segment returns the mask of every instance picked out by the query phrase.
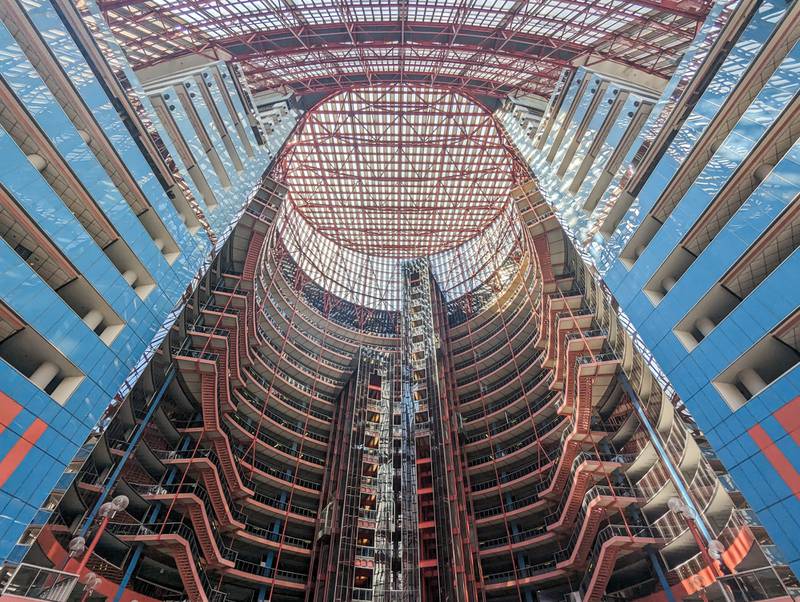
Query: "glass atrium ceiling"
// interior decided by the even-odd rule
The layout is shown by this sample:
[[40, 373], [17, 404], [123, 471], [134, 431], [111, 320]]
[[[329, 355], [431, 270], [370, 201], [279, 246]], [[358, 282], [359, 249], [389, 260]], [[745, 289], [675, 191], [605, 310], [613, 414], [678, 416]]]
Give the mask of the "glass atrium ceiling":
[[289, 192], [277, 227], [283, 242], [302, 269], [326, 289], [350, 301], [381, 309], [396, 309], [399, 298], [400, 265], [403, 259], [431, 257], [438, 283], [450, 298], [478, 286], [501, 266], [517, 239], [510, 193], [514, 185], [517, 163], [494, 119], [486, 109], [463, 95], [447, 90], [398, 84], [346, 91], [328, 98], [307, 114], [279, 160], [277, 177], [286, 184]]
[[98, 0], [98, 5], [135, 69], [191, 54], [238, 64], [250, 92], [294, 93], [299, 108], [314, 106], [281, 163], [291, 195], [278, 223], [281, 240], [306, 273], [331, 292], [353, 302], [380, 309], [398, 309], [398, 263], [413, 256], [429, 256], [439, 283], [449, 300], [475, 288], [496, 273], [518, 241], [509, 196], [515, 166], [486, 107], [495, 107], [509, 95], [528, 95], [547, 100], [565, 69], [609, 63], [667, 79], [713, 5], [713, 0], [327, 0]]
[[283, 157], [283, 181], [287, 187], [290, 204], [316, 232], [347, 249], [372, 255], [400, 258], [427, 256], [452, 248], [483, 232], [507, 205], [513, 182], [513, 159], [491, 114], [465, 96], [445, 90], [397, 85], [341, 92], [308, 112], [300, 129], [289, 142]]
[[511, 0], [349, 0], [333, 2], [329, 0], [101, 0], [97, 1], [135, 68], [150, 65], [192, 52], [218, 59], [232, 58], [241, 65], [254, 91], [287, 87], [299, 94], [328, 93], [357, 85], [399, 82], [413, 82], [463, 89], [474, 96], [503, 97], [514, 92], [548, 97], [563, 68], [609, 59], [659, 76], [668, 76], [708, 12], [714, 0], [543, 0], [533, 1]]

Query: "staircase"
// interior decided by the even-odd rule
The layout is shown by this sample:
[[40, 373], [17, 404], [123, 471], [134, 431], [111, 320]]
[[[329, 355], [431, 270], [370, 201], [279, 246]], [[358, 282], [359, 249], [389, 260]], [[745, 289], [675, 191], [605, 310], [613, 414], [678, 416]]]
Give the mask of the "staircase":
[[584, 522], [578, 543], [570, 558], [567, 562], [571, 565], [578, 567], [582, 565], [586, 560], [591, 550], [599, 525], [603, 518], [604, 514], [603, 508], [595, 506], [590, 511]]
[[229, 381], [228, 358], [230, 354], [230, 346], [226, 344], [225, 352], [220, 354], [217, 361], [216, 369], [218, 385], [217, 389], [219, 402], [226, 408], [235, 410], [230, 394]]
[[201, 584], [200, 578], [195, 567], [193, 558], [185, 545], [177, 544], [171, 547], [173, 554], [173, 558], [178, 571], [185, 591], [189, 600], [199, 602], [209, 602], [206, 594]]
[[[569, 382], [576, 372], [575, 358], [583, 352], [568, 351], [568, 346], [567, 335], [580, 329], [573, 319], [572, 325], [566, 328], [558, 329], [558, 324], [561, 320], [552, 316], [553, 334], [551, 338], [551, 345], [555, 354], [553, 358], [554, 362], [554, 381], [562, 385], [566, 390], [569, 386]], [[567, 398], [570, 402], [574, 395], [568, 395]]]
[[558, 358], [557, 332], [558, 333], [556, 314], [562, 309], [554, 309], [552, 306], [552, 298], [547, 296], [547, 306], [543, 312], [542, 335], [542, 339], [546, 344], [545, 354], [543, 357], [543, 364], [551, 367], [555, 366]]
[[542, 493], [543, 497], [562, 491], [568, 479], [572, 464], [578, 453], [578, 445], [570, 440], [565, 446], [560, 459], [551, 483], [550, 487]]
[[[572, 487], [568, 495], [567, 503], [560, 516], [558, 522], [550, 526], [562, 526], [566, 525], [571, 528], [575, 527], [573, 522], [577, 514], [592, 478], [588, 472], [580, 472], [575, 479]], [[582, 470], [579, 466], [578, 471]]]
[[217, 399], [217, 392], [216, 373], [202, 373], [200, 377], [201, 379], [201, 402], [204, 427], [206, 431], [220, 431], [219, 414]]
[[[245, 331], [246, 318], [237, 321], [238, 327], [229, 331], [228, 342], [228, 351], [227, 355], [230, 360], [230, 377], [228, 380], [236, 384], [240, 385], [244, 384], [241, 373], [239, 362], [241, 350], [241, 341], [246, 335], [246, 331], [243, 336], [241, 331]], [[248, 311], [249, 307], [246, 303], [245, 311]]]
[[[537, 338], [535, 344], [537, 348], [549, 351], [549, 346], [547, 346], [550, 334], [550, 306], [551, 298], [548, 296], [543, 296], [538, 317], [540, 318]], [[542, 360], [542, 365], [544, 366], [547, 360], [546, 353]]]
[[[241, 372], [242, 368], [241, 363], [243, 361], [250, 365], [252, 364], [248, 343], [250, 336], [248, 332], [248, 320], [246, 319], [241, 321], [240, 330], [237, 334], [236, 342], [237, 356], [237, 369], [241, 371], [238, 377], [243, 384], [245, 383], [241, 378]], [[252, 301], [251, 297], [248, 297], [248, 301], [247, 308], [252, 315], [248, 316], [253, 322], [252, 329], [256, 333], [255, 323], [257, 322], [259, 310]]]
[[590, 430], [592, 411], [593, 383], [594, 377], [581, 377], [576, 385], [578, 390], [577, 395], [575, 413], [575, 429], [578, 434], [588, 434]]
[[239, 474], [238, 469], [234, 463], [232, 450], [231, 450], [228, 440], [224, 437], [214, 440], [214, 448], [217, 454], [226, 481], [230, 484], [232, 489], [244, 492], [249, 491], [244, 487]]
[[254, 232], [251, 237], [243, 267], [242, 276], [243, 281], [251, 282], [254, 278], [265, 234], [260, 232]]
[[543, 291], [548, 284], [555, 284], [555, 279], [552, 268], [552, 263], [550, 254], [550, 250], [546, 235], [539, 235], [533, 241], [533, 246], [538, 259], [543, 283]]
[[226, 526], [232, 527], [238, 529], [244, 528], [244, 525], [235, 519], [232, 514], [227, 501], [223, 494], [221, 489], [222, 485], [215, 476], [215, 471], [210, 468], [203, 468], [202, 473], [203, 483], [213, 506], [217, 514], [217, 517], [225, 521]]
[[586, 591], [583, 597], [583, 602], [600, 602], [613, 572], [620, 549], [615, 546], [606, 546], [600, 553], [599, 561], [595, 569]]
[[192, 523], [197, 541], [205, 558], [209, 565], [221, 565], [226, 564], [232, 567], [232, 563], [225, 560], [211, 532], [212, 527], [201, 503], [191, 500], [186, 506], [187, 513]]

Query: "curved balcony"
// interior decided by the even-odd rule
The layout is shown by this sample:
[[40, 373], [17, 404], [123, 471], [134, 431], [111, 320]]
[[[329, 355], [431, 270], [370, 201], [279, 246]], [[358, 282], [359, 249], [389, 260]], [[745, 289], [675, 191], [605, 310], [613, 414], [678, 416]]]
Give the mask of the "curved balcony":
[[[288, 436], [298, 435], [303, 442], [324, 449], [328, 447], [330, 434], [316, 429], [308, 424], [299, 425], [297, 420], [293, 421], [278, 412], [272, 407], [268, 406], [256, 396], [246, 389], [239, 387], [233, 388], [234, 398], [241, 400], [238, 410], [256, 419], [265, 419], [278, 430]], [[308, 422], [307, 416], [298, 416], [299, 420]]]
[[[451, 342], [451, 352], [455, 358], [471, 352], [483, 353], [497, 337], [498, 333], [505, 331], [500, 324], [494, 324], [492, 328], [482, 328], [477, 334], [468, 328], [467, 334]], [[531, 325], [535, 331], [539, 321], [535, 311], [525, 303], [520, 303], [512, 306], [513, 312], [501, 322], [506, 325], [506, 331], [515, 333], [521, 329], [521, 325]], [[505, 314], [499, 314], [492, 319], [501, 320]], [[456, 343], [465, 343], [460, 346]], [[469, 326], [469, 322], [464, 322]]]
[[[505, 411], [523, 401], [538, 388], [544, 389], [552, 380], [552, 373], [549, 371], [543, 371], [538, 373], [522, 386], [523, 388], [515, 390], [512, 394], [505, 398], [467, 412], [459, 411], [465, 424], [470, 423], [485, 418], [487, 421], [499, 417], [500, 413]], [[538, 404], [552, 392], [548, 392], [538, 397], [534, 403]], [[553, 398], [546, 399], [546, 402], [551, 402], [558, 393], [553, 393]]]
[[[185, 586], [189, 583], [188, 593], [193, 590], [195, 596], [192, 600], [203, 599], [203, 593], [210, 601], [218, 598], [209, 597], [209, 591], [214, 595], [220, 595], [209, 584], [208, 576], [197, 560], [201, 555], [196, 533], [192, 527], [183, 522], [174, 522], [140, 524], [122, 523], [109, 523], [108, 530], [117, 536], [121, 541], [164, 544], [165, 540], [172, 539], [186, 543], [185, 549], [190, 551], [189, 560], [192, 569], [183, 567], [185, 558], [174, 557]], [[209, 569], [245, 582], [271, 585], [279, 588], [293, 590], [304, 590], [308, 575], [274, 568], [268, 569], [257, 561], [244, 558], [241, 554], [227, 548], [220, 551], [220, 555]], [[191, 579], [191, 572], [195, 578]]]
[[[346, 378], [344, 374], [338, 377], [332, 377], [325, 374], [318, 369], [307, 365], [301, 361], [292, 353], [287, 353], [286, 347], [275, 342], [259, 324], [255, 330], [256, 338], [261, 344], [255, 349], [258, 355], [273, 364], [285, 362], [287, 367], [286, 373], [289, 373], [289, 369], [293, 370], [292, 377], [296, 379], [306, 378], [313, 383], [314, 388], [322, 386], [333, 395], [345, 384]], [[274, 354], [274, 358], [268, 355], [268, 350]]]
[[562, 503], [552, 512], [544, 517], [542, 523], [535, 528], [486, 540], [478, 539], [481, 558], [500, 553], [514, 552], [552, 541], [558, 534], [559, 527], [569, 522], [571, 535], [569, 541], [554, 555], [559, 568], [567, 568], [583, 559], [588, 552], [587, 539], [590, 545], [597, 532], [601, 521], [610, 519], [609, 511], [616, 512], [634, 503], [639, 499], [635, 491], [628, 487], [596, 485], [583, 493], [579, 511], [573, 516], [566, 516], [569, 512], [568, 504]]
[[[252, 441], [254, 437], [262, 447], [264, 451], [274, 453], [273, 457], [277, 458], [290, 464], [293, 458], [310, 470], [322, 470], [325, 465], [325, 456], [304, 451], [302, 441], [299, 447], [277, 439], [271, 435], [255, 421], [239, 413], [234, 413], [227, 416], [235, 425], [233, 432], [236, 440], [243, 439], [247, 441]], [[237, 431], [240, 437], [236, 437]]]
[[[315, 421], [321, 425], [329, 426], [333, 419], [333, 413], [315, 407], [308, 403], [297, 400], [285, 394], [281, 391], [273, 387], [268, 397], [282, 404], [288, 412], [301, 420], [308, 418]], [[257, 409], [265, 405], [266, 403], [248, 389], [238, 387], [234, 390], [239, 392], [251, 405]]]
[[319, 481], [314, 481], [292, 473], [288, 470], [282, 470], [256, 458], [251, 457], [244, 459], [248, 451], [241, 447], [234, 447], [235, 451], [239, 453], [238, 463], [276, 488], [285, 487], [287, 484], [295, 487], [309, 495], [319, 494], [322, 489], [322, 483]]
[[[583, 564], [587, 567], [581, 589], [584, 594], [583, 600], [597, 602], [605, 587], [614, 565], [620, 553], [659, 543], [658, 536], [648, 527], [621, 525], [608, 525], [599, 531], [588, 560]], [[567, 570], [558, 566], [564, 560], [554, 557], [550, 560], [523, 568], [495, 573], [483, 573], [487, 592], [497, 592], [526, 585], [532, 585], [561, 579], [568, 574]]]
[[451, 328], [451, 342], [455, 347], [461, 341], [469, 336], [481, 338], [483, 329], [489, 326], [502, 315], [506, 313], [509, 307], [517, 308], [526, 305], [525, 300], [529, 295], [529, 291], [533, 288], [530, 284], [533, 272], [526, 257], [525, 264], [521, 265], [514, 279], [499, 296], [466, 321], [456, 326]]
[[[224, 520], [224, 514], [220, 515], [207, 490], [199, 483], [186, 482], [182, 483], [163, 483], [156, 485], [135, 486], [145, 499], [163, 501], [168, 504], [174, 500], [179, 508], [181, 503], [186, 504], [186, 500], [194, 504], [193, 496], [203, 506], [205, 513], [205, 520], [199, 522], [194, 515], [190, 517], [196, 533], [213, 524], [210, 519], [213, 515], [219, 520]], [[229, 535], [243, 539], [257, 545], [273, 549], [281, 549], [300, 556], [309, 557], [312, 544], [311, 540], [287, 535], [266, 527], [255, 524], [249, 516], [236, 507], [230, 507], [237, 521], [229, 526]], [[222, 541], [213, 527], [206, 537], [216, 539], [217, 549], [221, 550], [230, 547]]]
[[[536, 426], [535, 418], [546, 409], [554, 407], [554, 400], [560, 394], [555, 391], [549, 391], [532, 402], [528, 403], [526, 408], [512, 415], [506, 413], [503, 422], [496, 422], [490, 425], [484, 425], [483, 429], [465, 435], [464, 442], [467, 449], [482, 447], [480, 443], [489, 443], [490, 439], [494, 441], [505, 440], [499, 435], [512, 435], [519, 425], [530, 425], [532, 421]], [[540, 432], [542, 427], [534, 426]], [[462, 416], [463, 421], [468, 421]]]
[[[548, 500], [554, 493], [561, 493], [561, 504], [569, 499], [576, 475], [582, 479], [581, 483], [585, 486], [588, 482], [587, 477], [598, 478], [609, 475], [624, 464], [632, 460], [633, 456], [625, 456], [611, 452], [607, 453], [600, 453], [585, 451], [578, 453], [575, 446], [569, 445], [563, 451], [559, 448], [552, 450], [549, 455], [542, 459], [537, 470], [543, 469], [547, 471], [541, 480], [525, 490], [525, 497], [506, 503], [495, 506], [474, 511], [473, 515], [477, 526], [483, 525], [514, 517], [516, 518], [539, 510], [548, 504]], [[477, 491], [487, 490], [486, 484], [490, 484], [491, 488], [516, 485], [521, 478], [530, 473], [526, 471], [525, 475], [508, 474], [515, 477], [513, 480], [495, 479], [479, 484], [482, 488]]]
[[521, 334], [537, 339], [538, 335], [537, 329], [539, 321], [535, 312], [528, 305], [520, 304], [508, 318], [503, 320], [501, 325], [497, 325], [494, 329], [482, 333], [478, 336], [471, 333], [466, 338], [467, 344], [462, 347], [454, 348], [451, 351], [455, 361], [461, 356], [469, 354], [467, 358], [456, 362], [455, 366], [457, 371], [473, 363], [473, 357], [482, 358], [487, 357]]
[[[263, 319], [262, 328], [270, 327], [278, 339], [285, 339], [293, 346], [313, 361], [318, 363], [322, 366], [329, 367], [334, 374], [348, 372], [352, 355], [345, 350], [327, 341], [323, 338], [318, 338], [299, 324], [299, 320], [291, 320], [291, 316], [284, 315], [272, 304], [271, 295], [267, 294], [266, 298], [269, 303], [265, 304], [256, 318], [257, 323], [259, 317]], [[280, 325], [273, 313], [280, 315], [284, 319], [286, 326]]]
[[473, 468], [491, 462], [498, 466], [514, 460], [524, 451], [536, 444], [542, 445], [556, 433], [559, 426], [565, 424], [566, 416], [555, 414], [549, 419], [535, 425], [529, 434], [519, 440], [497, 447], [493, 446], [490, 453], [479, 456], [468, 458], [466, 467]]
[[[220, 475], [224, 475], [228, 487], [222, 487], [228, 507], [232, 509], [237, 509], [242, 505], [246, 505], [251, 508], [273, 517], [282, 518], [288, 518], [305, 524], [314, 525], [318, 514], [318, 507], [303, 506], [295, 501], [289, 501], [259, 491], [260, 487], [255, 481], [239, 473], [238, 466], [234, 478], [227, 474], [219, 457], [214, 450], [207, 448], [199, 448], [195, 450], [154, 451], [165, 465], [183, 465], [188, 469], [197, 468], [204, 471], [209, 469], [213, 470], [217, 480], [221, 483]], [[229, 489], [237, 493], [238, 500], [235, 504], [228, 493]], [[207, 490], [212, 491], [206, 480]], [[242, 514], [248, 514], [242, 510]]]
[[[336, 395], [325, 393], [313, 385], [309, 385], [298, 380], [292, 376], [258, 349], [254, 348], [258, 361], [269, 374], [278, 379], [281, 384], [301, 394], [305, 394], [314, 401], [327, 406], [333, 405], [336, 400]], [[273, 385], [261, 372], [257, 370], [255, 365], [249, 366], [245, 369], [265, 388], [265, 393]]]
[[[561, 453], [557, 448], [548, 452], [542, 452], [536, 460], [516, 469], [476, 483], [471, 483], [470, 490], [473, 494], [484, 492], [498, 488], [502, 489], [506, 487], [510, 488], [519, 485], [530, 476], [541, 472], [545, 468], [550, 466], [560, 457]], [[541, 482], [532, 486], [536, 490], [543, 490], [547, 487]]]
[[[266, 379], [254, 369], [248, 367], [244, 370], [248, 381], [254, 383], [264, 397], [273, 398], [284, 403], [287, 411], [291, 413], [298, 411], [308, 411], [308, 415], [314, 415], [314, 417], [325, 416], [333, 416], [332, 411], [313, 406], [308, 402], [299, 401], [279, 388], [275, 381], [271, 382]], [[319, 405], [330, 406], [329, 402], [322, 402], [315, 398], [309, 398], [310, 400], [319, 401]], [[313, 413], [305, 409], [309, 407], [313, 408]], [[300, 418], [306, 418], [303, 413]]]
[[[493, 363], [483, 367], [473, 364], [473, 370], [468, 374], [456, 379], [456, 387], [460, 389], [468, 389], [468, 387], [479, 380], [482, 385], [484, 381], [489, 381], [491, 377], [503, 371], [504, 368], [508, 368], [516, 372], [520, 364], [525, 365], [536, 362], [541, 354], [537, 353], [534, 344], [533, 339], [528, 339], [522, 338], [510, 349], [508, 354], [494, 361]], [[489, 383], [486, 388], [492, 388], [494, 383]]]
[[[307, 340], [316, 345], [322, 351], [326, 351], [336, 355], [344, 361], [353, 356], [358, 348], [359, 342], [355, 340], [330, 331], [311, 321], [310, 316], [301, 311], [294, 310], [293, 305], [296, 301], [290, 302], [286, 297], [282, 288], [275, 283], [274, 286], [267, 286], [259, 279], [260, 291], [257, 289], [256, 297], [259, 301], [266, 300], [268, 304], [263, 304], [262, 315], [268, 318], [278, 330], [291, 329], [303, 334]], [[278, 325], [278, 316], [283, 320], [283, 324]], [[266, 311], [269, 306], [270, 312]]]
[[[312, 304], [313, 300], [308, 298], [310, 293], [306, 285], [302, 294], [296, 294], [289, 282], [296, 279], [300, 272], [298, 267], [282, 248], [279, 258], [273, 250], [269, 253], [269, 260], [262, 262], [262, 269], [258, 275], [258, 280], [264, 290], [269, 288], [264, 279], [265, 272], [274, 287], [287, 302], [287, 307], [296, 306], [305, 316], [307, 321], [314, 319], [326, 322], [329, 336], [343, 342], [354, 345], [367, 344], [382, 346], [391, 341], [396, 341], [398, 333], [385, 331], [386, 324], [364, 324], [364, 329], [357, 330], [354, 326], [357, 321], [356, 315], [346, 315], [357, 311], [356, 305], [338, 298], [334, 304], [335, 311], [331, 310], [327, 316], [321, 312], [322, 302], [319, 309]], [[291, 297], [296, 303], [288, 302]], [[307, 283], [314, 282], [308, 279]], [[320, 289], [317, 293], [322, 294]]]
[[[248, 498], [255, 492], [247, 490], [243, 484], [237, 464], [242, 465], [242, 457], [237, 458], [229, 442], [231, 438], [230, 428], [219, 420], [218, 403], [216, 399], [216, 379], [209, 374], [201, 374], [202, 381], [200, 398], [204, 418], [202, 428], [211, 435], [215, 446], [219, 453], [220, 469], [228, 481], [234, 484], [234, 490], [242, 492]], [[296, 455], [291, 445], [282, 445], [279, 441], [265, 433], [265, 443], [276, 446], [275, 450], [286, 456], [287, 464], [297, 464], [293, 469], [274, 466], [253, 456], [250, 465], [254, 475], [261, 478], [279, 490], [286, 487], [282, 482], [292, 484], [301, 492], [305, 491], [315, 496], [321, 489], [321, 483], [304, 477], [297, 469], [304, 463], [316, 470], [320, 470], [320, 456], [306, 453]], [[246, 417], [237, 415], [241, 423], [236, 427], [243, 436], [251, 425]], [[265, 509], [270, 510], [271, 496], [265, 496]], [[244, 452], [244, 447], [235, 447], [236, 452], [241, 456]], [[219, 374], [216, 363], [212, 364], [215, 373]], [[271, 507], [280, 506], [280, 502], [271, 504]], [[255, 499], [256, 507], [262, 500]], [[248, 366], [246, 373], [253, 375]], [[227, 391], [227, 386], [222, 387]]]
[[163, 532], [159, 524], [147, 525], [135, 523], [109, 523], [107, 529], [121, 541], [142, 543], [170, 551], [185, 591], [190, 598], [199, 602], [224, 602], [228, 596], [211, 586], [211, 581], [202, 566], [194, 560], [200, 557], [199, 548], [190, 527], [181, 523], [165, 524]]
[[[492, 408], [487, 415], [520, 401], [526, 395], [532, 392], [547, 379], [552, 376], [552, 371], [545, 369], [539, 369], [536, 374], [529, 376], [524, 382], [522, 374], [512, 373], [493, 384], [491, 388], [487, 388], [465, 395], [458, 395], [459, 403], [459, 411], [464, 417], [465, 422], [477, 419], [479, 412], [485, 413], [487, 408]], [[498, 392], [514, 381], [522, 381], [522, 388], [513, 390], [502, 399], [489, 399], [493, 397], [499, 397]], [[465, 411], [464, 406], [477, 401], [488, 405], [471, 411]], [[535, 362], [531, 362], [522, 373], [529, 369], [538, 367]]]
[[[316, 325], [307, 321], [301, 313], [289, 311], [281, 306], [279, 302], [272, 293], [272, 289], [266, 289], [261, 315], [269, 325], [281, 336], [285, 336], [287, 332], [294, 332], [301, 336], [312, 347], [317, 351], [312, 352], [320, 355], [322, 362], [333, 368], [346, 370], [350, 364], [354, 351], [341, 346], [333, 336], [329, 334], [327, 330], [319, 330]], [[335, 357], [337, 361], [324, 358], [323, 352]], [[309, 349], [308, 354], [313, 355]]]
[[579, 446], [571, 440], [572, 431], [568, 429], [562, 432], [561, 443], [548, 452], [539, 454], [537, 460], [510, 472], [505, 472], [490, 479], [471, 484], [471, 490], [475, 495], [496, 488], [500, 490], [511, 489], [526, 482], [531, 475], [542, 473], [543, 469], [547, 471], [542, 480], [533, 485], [533, 492], [541, 497], [548, 497], [556, 493], [564, 492], [564, 488], [579, 467], [585, 462], [599, 463], [603, 465], [607, 463], [613, 463], [616, 469], [623, 461], [628, 461], [628, 457], [612, 452], [579, 451]]

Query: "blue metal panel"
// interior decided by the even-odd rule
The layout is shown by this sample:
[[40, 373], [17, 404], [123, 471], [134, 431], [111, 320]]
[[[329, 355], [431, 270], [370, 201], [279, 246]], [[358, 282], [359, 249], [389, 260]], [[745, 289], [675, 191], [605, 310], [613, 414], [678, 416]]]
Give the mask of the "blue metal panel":
[[143, 194], [158, 214], [161, 220], [186, 257], [179, 258], [178, 263], [172, 266], [174, 270], [181, 270], [181, 279], [188, 283], [193, 274], [188, 266], [200, 260], [194, 257], [197, 252], [204, 253], [208, 242], [197, 238], [206, 238], [201, 230], [194, 236], [189, 235], [173, 206], [140, 149], [119, 117], [111, 102], [75, 43], [68, 34], [56, 12], [50, 4], [45, 3], [38, 5], [27, 3], [24, 7], [33, 23], [79, 94], [97, 123], [106, 135]]
[[[659, 161], [615, 233], [607, 243], [609, 252], [603, 256], [607, 258], [599, 268], [604, 269], [608, 266], [610, 272], [605, 279], [611, 287], [624, 276], [625, 266], [616, 260], [619, 252], [650, 210], [687, 155], [689, 150], [702, 135], [726, 98], [757, 55], [758, 50], [770, 36], [785, 13], [785, 7], [779, 7], [772, 3], [762, 3], [698, 102], [696, 108], [680, 128], [668, 150]], [[653, 115], [657, 114], [658, 106]]]

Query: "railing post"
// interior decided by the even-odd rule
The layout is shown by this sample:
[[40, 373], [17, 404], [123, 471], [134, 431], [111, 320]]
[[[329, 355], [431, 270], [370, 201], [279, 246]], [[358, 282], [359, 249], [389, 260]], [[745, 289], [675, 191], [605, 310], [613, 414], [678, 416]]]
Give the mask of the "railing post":
[[651, 546], [647, 546], [646, 550], [652, 566], [668, 602], [677, 602], [673, 594], [670, 586], [660, 562], [658, 556], [655, 551]]
[[127, 586], [130, 581], [137, 566], [145, 544], [139, 543], [133, 548], [133, 551], [129, 559], [127, 568], [119, 584], [115, 595], [112, 602], [120, 602]]

